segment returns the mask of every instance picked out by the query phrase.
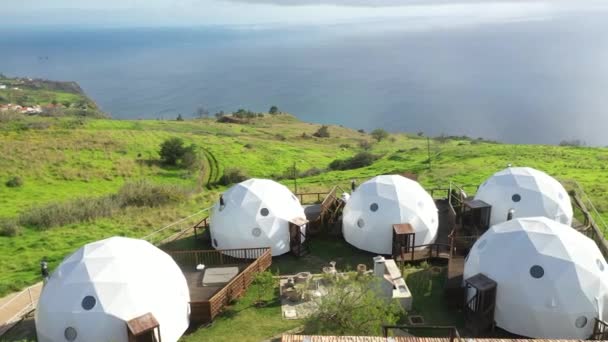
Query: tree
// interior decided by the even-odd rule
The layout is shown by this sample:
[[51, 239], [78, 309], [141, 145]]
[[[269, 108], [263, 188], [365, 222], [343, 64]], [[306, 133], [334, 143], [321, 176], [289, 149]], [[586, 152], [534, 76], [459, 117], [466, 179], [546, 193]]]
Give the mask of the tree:
[[161, 144], [159, 153], [162, 161], [166, 164], [175, 166], [182, 158], [186, 152], [186, 148], [182, 139], [177, 137], [173, 137], [166, 140]]
[[386, 130], [379, 128], [380, 129], [376, 129], [371, 132], [372, 137], [378, 141], [379, 142], [383, 140], [389, 136], [389, 134]]
[[223, 112], [222, 110], [220, 111], [216, 113], [215, 112], [215, 116], [218, 120], [219, 119], [225, 116], [224, 110]]
[[196, 115], [197, 117], [202, 119], [204, 118], [208, 118], [209, 116], [209, 112], [205, 107], [201, 106], [199, 106], [196, 111]]
[[257, 305], [262, 306], [267, 302], [269, 298], [272, 298], [272, 296], [275, 284], [275, 280], [271, 271], [265, 271], [256, 274], [252, 284], [257, 288]]
[[176, 121], [184, 121], [184, 120], [181, 114], [178, 114], [177, 119], [176, 117]]
[[273, 105], [274, 106], [271, 106], [269, 110], [269, 114], [274, 115], [279, 114], [279, 110], [277, 106]]
[[322, 138], [326, 138], [330, 137], [329, 127], [325, 125], [322, 125], [314, 134], [313, 132], [313, 136]]
[[352, 276], [346, 278], [338, 277], [332, 279], [331, 283], [326, 286], [327, 294], [313, 300], [314, 305], [316, 310], [305, 320], [305, 332], [317, 334], [346, 335], [379, 335], [383, 324], [395, 324], [403, 312], [402, 308], [395, 302], [380, 296], [380, 279], [373, 276], [368, 275], [356, 278]]

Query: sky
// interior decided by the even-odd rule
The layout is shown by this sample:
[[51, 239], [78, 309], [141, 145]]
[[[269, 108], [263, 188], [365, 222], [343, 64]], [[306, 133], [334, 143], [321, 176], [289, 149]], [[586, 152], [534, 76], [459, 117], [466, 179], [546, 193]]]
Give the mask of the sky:
[[252, 27], [261, 26], [328, 25], [367, 21], [393, 21], [414, 27], [474, 24], [499, 21], [544, 20], [567, 12], [608, 10], [608, 1], [600, 0], [573, 1], [567, 0], [420, 0], [85, 0], [8, 0], [3, 3], [1, 11], [6, 14], [0, 26], [16, 28], [38, 26], [118, 27], [197, 26], [215, 25]]

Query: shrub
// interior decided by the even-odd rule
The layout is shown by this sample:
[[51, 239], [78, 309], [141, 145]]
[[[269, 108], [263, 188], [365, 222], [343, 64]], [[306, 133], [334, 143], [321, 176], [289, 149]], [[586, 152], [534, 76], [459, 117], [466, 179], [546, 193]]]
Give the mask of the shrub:
[[376, 129], [371, 132], [372, 137], [378, 141], [379, 142], [389, 137], [389, 133], [386, 130], [382, 129]]
[[372, 147], [372, 143], [367, 140], [363, 140], [359, 141], [359, 147], [366, 151], [370, 150]]
[[172, 185], [160, 185], [151, 183], [147, 181], [138, 181], [124, 184], [119, 191], [113, 198], [118, 206], [122, 208], [129, 207], [157, 207], [168, 204], [172, 202], [177, 202], [183, 200], [186, 196], [186, 191], [178, 186]]
[[276, 134], [275, 137], [277, 140], [282, 141], [286, 141], [287, 139], [284, 135], [280, 134]]
[[351, 145], [346, 143], [344, 144], [339, 145], [340, 148], [345, 149], [350, 149], [351, 147]]
[[323, 173], [324, 171], [324, 170], [314, 167], [300, 173], [300, 177], [309, 177], [318, 175]]
[[0, 222], [0, 236], [11, 237], [13, 237], [21, 234], [22, 227], [20, 226], [19, 225], [17, 221], [13, 219], [1, 219]]
[[271, 106], [269, 110], [269, 114], [274, 115], [279, 114], [279, 110], [277, 106], [273, 105], [274, 106]]
[[177, 118], [176, 116], [176, 121], [184, 121], [184, 120], [181, 114], [178, 114]]
[[364, 129], [359, 129], [356, 131], [362, 134], [365, 134], [366, 133]]
[[12, 188], [21, 187], [23, 184], [23, 180], [19, 176], [15, 176], [11, 178], [4, 184], [8, 187]]
[[586, 146], [585, 142], [579, 139], [574, 139], [570, 140], [564, 140], [560, 141], [559, 146], [582, 147], [581, 146]]
[[322, 125], [314, 134], [313, 132], [313, 136], [321, 138], [326, 138], [330, 137], [329, 127], [325, 125]]
[[178, 165], [184, 168], [192, 169], [198, 165], [198, 156], [196, 153], [196, 145], [185, 146], [183, 140], [177, 137], [173, 137], [166, 140], [161, 144], [159, 154], [163, 163], [167, 165], [178, 166]]
[[126, 183], [117, 194], [96, 198], [79, 198], [66, 202], [57, 202], [30, 209], [19, 216], [19, 224], [43, 230], [75, 223], [90, 222], [98, 218], [112, 216], [116, 211], [128, 207], [156, 207], [184, 199], [187, 195], [186, 191], [174, 185], [157, 185], [144, 181], [132, 183]]
[[360, 168], [368, 166], [374, 163], [379, 157], [375, 155], [368, 152], [361, 152], [350, 158], [344, 159], [337, 159], [333, 161], [329, 165], [330, 170], [347, 170]]
[[244, 148], [248, 149], [252, 149], [254, 146], [250, 143], [248, 143], [244, 145]]
[[239, 183], [248, 179], [249, 178], [247, 174], [243, 171], [239, 169], [235, 168], [230, 168], [225, 170], [223, 175], [220, 177], [219, 182], [222, 185], [228, 185], [236, 183]]

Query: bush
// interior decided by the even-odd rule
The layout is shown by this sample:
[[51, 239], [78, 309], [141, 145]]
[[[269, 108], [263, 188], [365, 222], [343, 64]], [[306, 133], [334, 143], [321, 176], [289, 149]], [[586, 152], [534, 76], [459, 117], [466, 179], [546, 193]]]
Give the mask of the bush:
[[184, 121], [184, 120], [181, 114], [178, 114], [177, 119], [176, 117], [176, 121]]
[[325, 125], [322, 125], [314, 134], [313, 132], [313, 136], [321, 138], [329, 138], [330, 136], [329, 127]]
[[277, 140], [282, 141], [286, 141], [287, 139], [284, 135], [280, 134], [276, 134], [275, 137]]
[[269, 114], [274, 115], [279, 114], [279, 110], [278, 107], [273, 105], [274, 106], [271, 106], [269, 110]]
[[356, 131], [362, 134], [365, 134], [366, 133], [364, 129], [359, 129]]
[[219, 180], [219, 184], [224, 185], [230, 185], [235, 183], [239, 183], [248, 179], [249, 178], [247, 174], [241, 170], [236, 168], [230, 168], [225, 170], [223, 175], [221, 176]]
[[386, 130], [382, 129], [376, 129], [371, 132], [372, 137], [378, 141], [379, 142], [389, 137], [389, 133]]
[[339, 159], [332, 161], [329, 165], [330, 170], [347, 170], [360, 168], [368, 166], [374, 163], [379, 157], [375, 155], [368, 152], [361, 152], [350, 158], [344, 159]]
[[372, 143], [367, 140], [361, 140], [359, 143], [359, 147], [366, 151], [370, 150], [372, 147]]
[[324, 170], [314, 167], [300, 173], [300, 177], [309, 177], [319, 175], [323, 173], [324, 171]]
[[21, 234], [22, 228], [17, 222], [16, 220], [12, 219], [4, 219], [0, 220], [0, 236], [11, 237], [13, 237]]
[[137, 182], [126, 183], [113, 198], [118, 206], [122, 208], [129, 207], [159, 207], [174, 202], [182, 201], [187, 195], [186, 190], [174, 185], [160, 185], [151, 183], [147, 181], [139, 181]]
[[19, 216], [19, 224], [43, 230], [75, 223], [90, 222], [98, 218], [111, 216], [119, 210], [128, 207], [156, 207], [184, 199], [188, 195], [185, 190], [173, 185], [157, 185], [144, 181], [132, 183], [126, 183], [117, 194], [96, 198], [80, 198], [67, 202], [58, 202], [32, 208]]
[[174, 137], [166, 140], [161, 144], [159, 154], [164, 164], [174, 166], [179, 166], [185, 168], [192, 169], [198, 165], [198, 156], [196, 152], [196, 145], [185, 146], [183, 140], [180, 138]]
[[19, 176], [15, 176], [11, 178], [4, 184], [8, 187], [13, 188], [20, 187], [23, 185], [23, 181]]
[[585, 143], [585, 142], [579, 139], [574, 139], [572, 140], [564, 140], [560, 141], [559, 146], [580, 147], [587, 145]]

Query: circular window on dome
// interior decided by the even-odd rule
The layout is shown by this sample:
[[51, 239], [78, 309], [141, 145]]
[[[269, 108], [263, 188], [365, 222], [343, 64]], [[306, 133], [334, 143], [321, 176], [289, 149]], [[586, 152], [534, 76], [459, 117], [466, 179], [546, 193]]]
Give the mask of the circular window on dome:
[[357, 225], [359, 228], [363, 228], [365, 226], [365, 222], [361, 217], [359, 220], [358, 218]]
[[269, 210], [267, 208], [263, 208], [260, 210], [260, 214], [265, 217], [269, 215]]
[[482, 249], [486, 246], [487, 242], [487, 240], [484, 240], [480, 241], [477, 247], [478, 249]]
[[514, 194], [512, 197], [512, 201], [515, 202], [520, 202], [521, 200], [521, 196], [518, 194]]
[[83, 299], [81, 304], [83, 309], [88, 311], [94, 308], [96, 304], [96, 301], [95, 297], [91, 296], [85, 296]]
[[600, 270], [600, 271], [604, 271], [604, 265], [600, 259], [596, 259], [596, 261], [597, 265]]
[[379, 208], [378, 204], [377, 203], [373, 203], [370, 205], [370, 209], [372, 212], [376, 212]]
[[64, 332], [64, 336], [67, 341], [72, 341], [76, 340], [77, 336], [77, 332], [75, 328], [71, 327], [67, 327]]
[[588, 319], [584, 316], [579, 316], [575, 321], [575, 326], [578, 328], [582, 328], [586, 326], [588, 321]]
[[561, 193], [558, 193], [558, 198], [561, 200], [565, 199], [564, 198], [564, 197], [563, 193], [559, 192]]
[[256, 227], [257, 228], [253, 228], [252, 233], [252, 234], [254, 237], [258, 237], [260, 236], [262, 232], [261, 229]]
[[530, 268], [530, 275], [534, 278], [539, 279], [543, 277], [544, 275], [544, 270], [541, 266], [537, 265], [535, 265]]
[[218, 245], [217, 240], [214, 238], [213, 240], [213, 244], [216, 248]]

